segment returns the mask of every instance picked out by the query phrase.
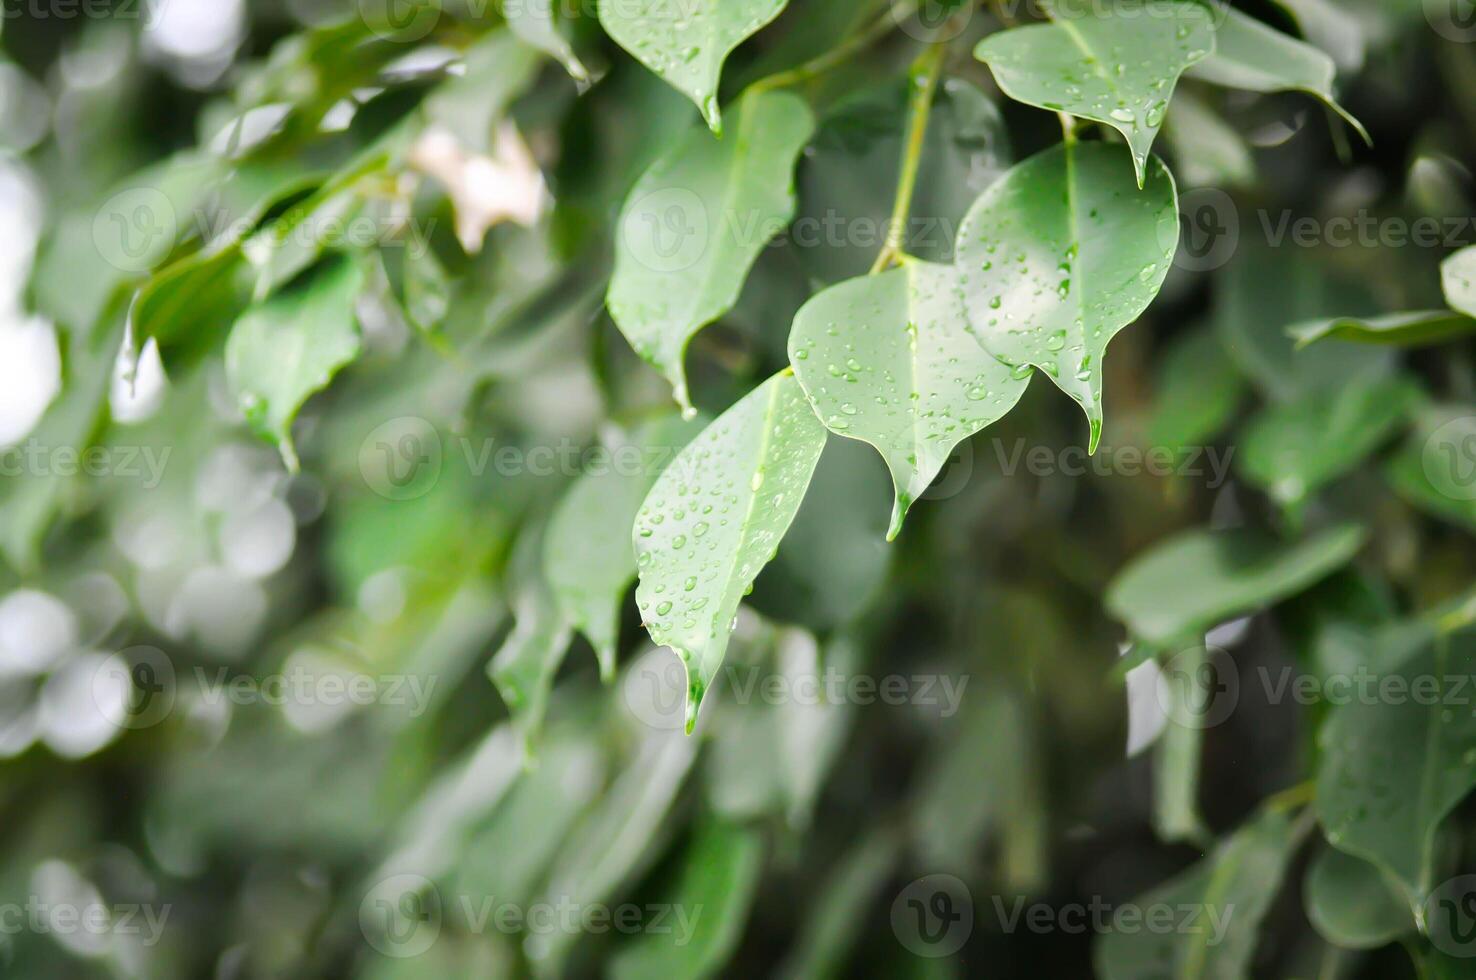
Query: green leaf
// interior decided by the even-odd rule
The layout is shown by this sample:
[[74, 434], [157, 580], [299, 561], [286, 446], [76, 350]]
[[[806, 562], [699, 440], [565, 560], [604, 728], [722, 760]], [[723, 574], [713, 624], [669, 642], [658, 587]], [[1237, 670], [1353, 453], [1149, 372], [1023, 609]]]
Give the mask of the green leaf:
[[1414, 429], [1385, 467], [1385, 476], [1396, 491], [1409, 503], [1436, 517], [1472, 531], [1476, 530], [1476, 422], [1468, 405], [1439, 405], [1421, 411]]
[[1316, 47], [1288, 36], [1233, 8], [1223, 7], [1218, 13], [1214, 53], [1188, 71], [1191, 77], [1229, 87], [1264, 93], [1291, 90], [1304, 91], [1319, 98], [1335, 111], [1370, 144], [1372, 140], [1362, 124], [1339, 105], [1334, 96], [1335, 64], [1331, 58]]
[[1135, 899], [1131, 905], [1142, 910], [1165, 906], [1179, 910], [1194, 909], [1194, 915], [1169, 930], [1144, 928], [1100, 933], [1093, 954], [1098, 975], [1105, 980], [1139, 980], [1146, 977], [1204, 978], [1231, 980], [1250, 976], [1260, 923], [1270, 909], [1299, 836], [1287, 814], [1267, 811], [1220, 843], [1213, 853], [1175, 879]]
[[[563, 845], [538, 901], [552, 904], [573, 902], [576, 908], [608, 902], [613, 893], [653, 857], [652, 850], [660, 843], [667, 816], [695, 759], [700, 741], [665, 731], [653, 731], [642, 740], [636, 754]], [[557, 930], [531, 939], [529, 954], [540, 977], [564, 976], [563, 963], [574, 944], [584, 935], [575, 921], [572, 931]]]
[[686, 728], [691, 732], [702, 698], [720, 666], [739, 604], [765, 563], [769, 562], [798, 510], [827, 438], [793, 376], [783, 371], [752, 391], [695, 438], [660, 476], [643, 503], [635, 522], [635, 545], [639, 575], [637, 602], [650, 635], [658, 645], [669, 646], [680, 656], [687, 669], [688, 693]]
[[606, 32], [624, 49], [698, 105], [713, 132], [721, 134], [722, 128], [717, 96], [719, 78], [725, 59], [739, 44], [778, 16], [787, 0], [599, 0], [599, 19]]
[[1186, 91], [1176, 93], [1168, 111], [1164, 132], [1173, 151], [1175, 174], [1181, 187], [1245, 187], [1253, 184], [1256, 176], [1255, 162], [1245, 138], [1210, 107], [1190, 93]]
[[1476, 742], [1476, 713], [1452, 707], [1447, 697], [1452, 676], [1464, 676], [1476, 647], [1471, 632], [1431, 637], [1428, 630], [1386, 632], [1379, 640], [1381, 662], [1395, 665], [1379, 674], [1381, 688], [1395, 677], [1401, 679], [1405, 696], [1355, 697], [1333, 707], [1318, 736], [1321, 755], [1317, 777], [1316, 806], [1328, 840], [1340, 849], [1374, 863], [1392, 877], [1417, 917], [1438, 877], [1433, 856], [1437, 832], [1442, 821], [1476, 784], [1476, 760], [1470, 749]]
[[987, 37], [976, 47], [975, 56], [989, 64], [1003, 92], [1020, 102], [1100, 122], [1121, 131], [1131, 150], [1139, 187], [1143, 185], [1151, 145], [1161, 125], [1178, 78], [1185, 69], [1207, 56], [1215, 48], [1215, 32], [1209, 10], [1196, 4], [1159, 0], [1122, 0], [1109, 6], [1077, 0], [1058, 0], [1047, 7], [1052, 22], [1012, 28]]
[[619, 220], [614, 269], [607, 298], [610, 313], [635, 350], [668, 378], [684, 411], [691, 412], [682, 359], [691, 336], [733, 307], [749, 270], [768, 240], [792, 218], [795, 200], [793, 176], [795, 161], [813, 131], [814, 121], [804, 101], [788, 93], [751, 91], [738, 102], [736, 130], [720, 141], [699, 129], [692, 130], [646, 172], [629, 194]]
[[983, 194], [962, 223], [955, 259], [974, 333], [989, 351], [1008, 364], [1037, 366], [1084, 409], [1090, 424], [1090, 447], [1094, 452], [1102, 426], [1102, 359], [1112, 336], [1138, 317], [1156, 295], [1170, 267], [1180, 231], [1173, 178], [1155, 157], [1148, 165], [1144, 189], [1136, 187], [1122, 150], [1105, 143], [1067, 143], [1051, 148], [1015, 166]]
[[545, 533], [541, 525], [524, 528], [516, 547], [508, 573], [509, 606], [514, 618], [514, 627], [488, 665], [488, 675], [507, 705], [521, 739], [525, 756], [531, 758], [535, 741], [542, 726], [555, 676], [567, 652], [572, 634], [570, 622], [558, 604], [543, 567]]
[[501, 8], [509, 28], [520, 40], [556, 59], [577, 82], [587, 82], [590, 76], [561, 29], [557, 12], [559, 5], [556, 0], [503, 0]]
[[850, 951], [866, 924], [866, 909], [887, 883], [899, 858], [900, 844], [892, 828], [883, 822], [844, 855], [821, 883], [817, 898], [806, 905], [806, 916], [793, 949], [777, 973], [784, 980], [828, 980], [846, 975], [844, 970]]
[[587, 472], [574, 482], [552, 513], [545, 541], [543, 560], [547, 578], [560, 609], [570, 622], [587, 637], [598, 655], [602, 679], [613, 678], [621, 602], [637, 571], [630, 530], [642, 502], [661, 471], [694, 433], [694, 425], [671, 418], [643, 425], [630, 440], [622, 439], [609, 447], [610, 463], [598, 472]]
[[1472, 317], [1476, 317], [1476, 246], [1469, 246], [1450, 255], [1441, 264], [1442, 285], [1446, 301], [1451, 308]]
[[1289, 402], [1268, 406], [1249, 423], [1241, 438], [1240, 470], [1250, 482], [1264, 489], [1283, 506], [1296, 507], [1320, 487], [1354, 469], [1367, 456], [1383, 444], [1408, 417], [1424, 396], [1417, 385], [1405, 377], [1382, 379], [1351, 379], [1347, 385], [1336, 389], [1316, 391]]
[[1309, 865], [1303, 887], [1303, 900], [1309, 921], [1324, 938], [1340, 947], [1351, 949], [1375, 949], [1416, 928], [1409, 907], [1376, 866], [1328, 846], [1323, 846]]
[[743, 932], [755, 894], [764, 858], [763, 838], [757, 831], [714, 819], [708, 819], [698, 830], [682, 857], [682, 873], [671, 894], [662, 903], [691, 915], [690, 934], [679, 928], [668, 932], [646, 931], [632, 944], [616, 952], [609, 963], [609, 975], [615, 980], [642, 980], [653, 977], [692, 980], [715, 976], [729, 960]]
[[1162, 541], [1130, 562], [1110, 583], [1104, 600], [1108, 609], [1139, 640], [1162, 649], [1185, 640], [1193, 641], [1216, 624], [1296, 594], [1350, 560], [1365, 541], [1363, 528], [1346, 525], [1325, 530], [1296, 543], [1282, 542], [1252, 530], [1215, 531], [1191, 530]]
[[1174, 448], [1201, 445], [1219, 435], [1234, 417], [1244, 396], [1245, 384], [1213, 331], [1200, 327], [1175, 338], [1164, 351], [1159, 362], [1157, 392], [1147, 426], [1147, 437], [1150, 445]]
[[1156, 743], [1153, 761], [1152, 819], [1155, 831], [1164, 842], [1189, 842], [1202, 845], [1212, 838], [1201, 817], [1198, 803], [1203, 745], [1203, 727], [1185, 721], [1203, 718], [1210, 697], [1207, 653], [1202, 645], [1194, 643], [1174, 657], [1173, 670], [1162, 675], [1165, 714], [1168, 721]]
[[1442, 310], [1393, 313], [1365, 318], [1355, 317], [1337, 317], [1303, 321], [1289, 325], [1287, 332], [1301, 348], [1324, 339], [1334, 339], [1358, 343], [1404, 347], [1416, 347], [1443, 343], [1476, 331], [1476, 320], [1465, 314]]
[[179, 349], [194, 351], [214, 345], [249, 303], [251, 292], [251, 276], [238, 248], [232, 245], [213, 253], [200, 252], [172, 264], [150, 279], [138, 293], [129, 313], [135, 347], [140, 347], [146, 339], [155, 339], [164, 355]]
[[226, 378], [234, 397], [253, 429], [278, 445], [290, 468], [297, 465], [290, 431], [292, 420], [308, 397], [326, 387], [334, 374], [359, 354], [360, 340], [353, 306], [363, 284], [362, 270], [349, 258], [339, 257], [328, 261], [305, 281], [248, 310], [232, 328], [225, 349]]
[[798, 312], [790, 335], [789, 356], [796, 376], [824, 425], [832, 432], [876, 446], [894, 477], [895, 500], [887, 539], [896, 538], [908, 508], [931, 484], [957, 444], [1010, 412], [1028, 386], [1030, 368], [1011, 369], [984, 349], [970, 331], [964, 296], [952, 267], [908, 258], [901, 268], [843, 282], [815, 296]]

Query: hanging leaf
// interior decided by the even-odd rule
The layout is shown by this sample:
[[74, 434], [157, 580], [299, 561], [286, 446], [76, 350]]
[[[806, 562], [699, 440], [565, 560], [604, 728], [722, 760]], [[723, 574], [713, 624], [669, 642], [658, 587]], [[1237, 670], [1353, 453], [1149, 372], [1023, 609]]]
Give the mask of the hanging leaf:
[[1162, 649], [1184, 641], [1196, 641], [1206, 630], [1233, 617], [1294, 595], [1349, 561], [1364, 543], [1365, 533], [1361, 527], [1346, 525], [1317, 533], [1298, 543], [1282, 542], [1251, 530], [1217, 531], [1189, 530], [1161, 542], [1128, 564], [1110, 583], [1104, 602], [1112, 615], [1127, 625], [1134, 638]]
[[608, 447], [610, 463], [599, 472], [587, 472], [574, 482], [551, 515], [544, 547], [544, 565], [550, 586], [564, 616], [590, 640], [598, 657], [603, 680], [613, 679], [620, 606], [636, 573], [636, 561], [629, 530], [644, 498], [667, 463], [695, 432], [694, 424], [670, 418], [643, 425], [632, 438]]
[[1352, 949], [1375, 949], [1415, 929], [1415, 924], [1408, 906], [1376, 866], [1329, 846], [1323, 846], [1308, 867], [1303, 888], [1303, 899], [1309, 921], [1325, 939], [1340, 947]]
[[680, 927], [664, 932], [646, 931], [632, 944], [618, 951], [611, 960], [609, 973], [613, 980], [644, 980], [651, 977], [697, 980], [717, 975], [729, 960], [743, 932], [755, 894], [764, 856], [763, 839], [757, 831], [711, 818], [700, 826], [683, 856], [682, 873], [665, 905], [690, 914], [690, 935]]
[[725, 59], [739, 44], [778, 16], [787, 4], [785, 0], [599, 0], [599, 19], [606, 32], [624, 49], [698, 105], [714, 134], [723, 131], [717, 97], [719, 78]]
[[574, 79], [582, 83], [588, 81], [589, 73], [576, 54], [561, 28], [557, 14], [558, 0], [503, 0], [501, 7], [509, 28], [520, 40], [556, 59]]
[[1250, 482], [1267, 490], [1283, 506], [1296, 507], [1320, 487], [1351, 470], [1388, 439], [1405, 422], [1423, 397], [1418, 386], [1405, 377], [1385, 379], [1354, 379], [1340, 388], [1314, 392], [1292, 401], [1267, 407], [1249, 423], [1241, 438], [1240, 470]]
[[1317, 779], [1317, 809], [1328, 840], [1340, 849], [1371, 862], [1392, 876], [1416, 916], [1440, 877], [1434, 859], [1435, 836], [1443, 820], [1476, 784], [1476, 762], [1470, 747], [1476, 744], [1476, 713], [1453, 709], [1446, 696], [1452, 678], [1466, 676], [1476, 645], [1470, 632], [1432, 637], [1428, 631], [1405, 631], [1380, 636], [1380, 661], [1394, 665], [1380, 674], [1382, 682], [1400, 678], [1406, 697], [1353, 698], [1332, 708], [1318, 738], [1321, 755]]
[[1469, 246], [1458, 251], [1446, 258], [1441, 265], [1442, 285], [1446, 301], [1451, 308], [1472, 317], [1476, 317], [1476, 246]]
[[788, 223], [794, 211], [793, 171], [796, 159], [814, 129], [813, 117], [803, 101], [788, 93], [751, 91], [738, 102], [735, 131], [720, 141], [697, 129], [690, 132], [643, 175], [629, 195], [619, 221], [614, 269], [607, 298], [610, 313], [635, 350], [671, 381], [677, 401], [691, 414], [682, 359], [691, 336], [733, 307], [749, 270], [768, 240]]
[[653, 641], [674, 650], [686, 665], [688, 693], [686, 727], [691, 732], [702, 698], [720, 666], [739, 604], [765, 563], [769, 562], [798, 510], [827, 437], [792, 375], [784, 371], [765, 382], [734, 405], [692, 441], [660, 476], [643, 503], [635, 521], [635, 546], [639, 576], [637, 603]]
[[1169, 930], [1140, 928], [1099, 933], [1093, 954], [1098, 975], [1106, 980], [1139, 980], [1146, 977], [1214, 978], [1224, 980], [1249, 977], [1259, 935], [1259, 925], [1271, 908], [1299, 835], [1287, 815], [1267, 811], [1220, 843], [1212, 854], [1175, 879], [1133, 900], [1132, 906], [1142, 909], [1166, 907], [1194, 912]]
[[544, 528], [535, 524], [522, 531], [508, 570], [509, 606], [514, 618], [514, 627], [488, 665], [488, 674], [508, 708], [521, 740], [525, 757], [531, 757], [537, 736], [542, 726], [555, 676], [568, 650], [572, 632], [570, 622], [561, 609], [549, 584], [543, 565]]
[[958, 272], [974, 333], [989, 351], [1010, 365], [1039, 367], [1085, 410], [1090, 426], [1090, 450], [1095, 451], [1102, 425], [1102, 358], [1112, 337], [1141, 314], [1157, 293], [1170, 267], [1179, 233], [1173, 177], [1155, 157], [1147, 167], [1145, 188], [1135, 187], [1122, 149], [1107, 144], [1066, 142], [1017, 164], [981, 196], [962, 223], [956, 252]]
[[353, 308], [365, 278], [358, 265], [344, 256], [326, 262], [305, 281], [249, 309], [232, 327], [225, 349], [225, 375], [238, 405], [255, 431], [277, 444], [290, 468], [295, 469], [298, 461], [289, 430], [296, 413], [311, 395], [325, 388], [333, 376], [360, 353], [360, 339]]
[[1336, 101], [1333, 93], [1336, 67], [1332, 59], [1316, 47], [1288, 36], [1235, 9], [1225, 6], [1220, 9], [1213, 54], [1189, 70], [1190, 77], [1229, 87], [1259, 92], [1303, 91], [1318, 97], [1341, 116], [1368, 143], [1372, 143], [1367, 130]]
[[796, 315], [789, 342], [790, 364], [823, 423], [831, 432], [870, 443], [881, 453], [893, 475], [895, 501], [887, 539], [895, 539], [909, 506], [928, 488], [958, 443], [1009, 413], [1027, 387], [1031, 368], [1009, 368], [983, 348], [970, 330], [964, 297], [952, 267], [906, 258], [901, 268], [844, 282], [815, 296]]
[[1464, 314], [1441, 310], [1393, 313], [1365, 318], [1351, 317], [1337, 317], [1297, 322], [1289, 326], [1287, 331], [1300, 349], [1326, 338], [1365, 344], [1417, 347], [1443, 343], [1476, 331], [1476, 320]]
[[1161, 124], [1180, 73], [1209, 54], [1215, 47], [1215, 32], [1209, 9], [1196, 4], [1157, 0], [1125, 0], [1109, 5], [1078, 0], [1057, 0], [1046, 7], [1052, 22], [1012, 28], [983, 39], [975, 50], [976, 57], [988, 63], [1004, 93], [1020, 102], [1100, 122], [1121, 131], [1131, 151], [1139, 186], [1143, 186], [1151, 146]]

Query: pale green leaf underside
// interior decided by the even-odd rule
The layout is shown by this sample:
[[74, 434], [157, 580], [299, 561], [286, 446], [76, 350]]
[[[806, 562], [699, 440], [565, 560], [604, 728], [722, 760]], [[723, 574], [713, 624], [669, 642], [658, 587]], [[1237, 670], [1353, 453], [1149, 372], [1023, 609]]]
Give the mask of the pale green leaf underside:
[[1103, 123], [1121, 132], [1132, 151], [1134, 166], [1141, 186], [1151, 146], [1162, 122], [1178, 78], [1186, 68], [1208, 55], [1216, 43], [1209, 10], [1194, 4], [1155, 0], [1110, 5], [1065, 2], [1051, 4], [1052, 23], [1011, 28], [986, 38], [976, 47], [975, 56], [988, 63], [1003, 91], [1017, 101]]
[[1363, 318], [1346, 316], [1302, 321], [1287, 327], [1287, 333], [1296, 340], [1298, 349], [1327, 338], [1365, 344], [1413, 347], [1442, 343], [1476, 331], [1476, 318], [1449, 310], [1427, 310], [1393, 313]]
[[1476, 246], [1469, 246], [1458, 251], [1446, 258], [1441, 265], [1442, 285], [1446, 301], [1451, 308], [1472, 317], [1476, 317]]
[[1182, 641], [1196, 642], [1213, 625], [1295, 594], [1347, 562], [1362, 545], [1366, 535], [1360, 526], [1347, 525], [1328, 529], [1297, 543], [1284, 543], [1248, 530], [1222, 531], [1192, 530], [1167, 539], [1135, 559], [1110, 582], [1104, 602], [1113, 616], [1123, 622], [1137, 639], [1160, 649]]
[[551, 515], [544, 543], [544, 571], [563, 615], [588, 638], [598, 655], [602, 679], [612, 679], [621, 602], [637, 571], [629, 530], [644, 498], [660, 472], [694, 433], [694, 425], [672, 417], [642, 426], [633, 437], [610, 447], [610, 465], [581, 475], [562, 498]]
[[1203, 978], [1248, 978], [1259, 935], [1259, 925], [1272, 906], [1299, 835], [1285, 813], [1267, 812], [1254, 819], [1220, 844], [1213, 853], [1176, 878], [1132, 902], [1139, 909], [1166, 907], [1193, 914], [1177, 918], [1172, 929], [1134, 928], [1100, 934], [1093, 954], [1098, 975], [1106, 980], [1139, 980], [1146, 977]]
[[676, 651], [686, 665], [688, 681], [687, 727], [690, 732], [701, 700], [720, 666], [739, 604], [764, 565], [771, 559], [800, 506], [826, 438], [826, 431], [816, 418], [798, 382], [786, 371], [755, 388], [696, 437], [660, 476], [646, 498], [635, 521], [634, 538], [638, 569], [637, 604], [653, 641]]
[[599, 19], [607, 34], [625, 50], [698, 105], [713, 132], [722, 132], [716, 91], [724, 61], [737, 46], [780, 14], [787, 0], [599, 0]]
[[1007, 414], [1027, 387], [1030, 369], [1011, 369], [985, 350], [970, 332], [964, 300], [953, 267], [907, 258], [902, 267], [876, 275], [845, 281], [815, 296], [797, 313], [789, 340], [789, 355], [795, 374], [825, 426], [837, 434], [870, 443], [881, 453], [893, 475], [896, 500], [888, 537], [895, 537], [910, 504], [926, 490], [959, 442]]
[[673, 386], [677, 401], [690, 412], [682, 358], [690, 337], [733, 307], [751, 266], [771, 236], [786, 225], [795, 211], [794, 166], [815, 125], [806, 103], [790, 93], [750, 92], [738, 102], [735, 130], [720, 140], [696, 128], [644, 173], [628, 197], [619, 221], [612, 278], [607, 297], [608, 309], [623, 334], [640, 355], [664, 373]]
[[761, 873], [764, 854], [763, 838], [757, 830], [713, 819], [700, 829], [684, 855], [682, 872], [666, 905], [672, 908], [702, 911], [693, 915], [690, 936], [679, 930], [647, 932], [612, 957], [609, 976], [614, 980], [644, 980], [658, 976], [667, 980], [698, 980], [717, 975], [730, 959], [746, 924]]
[[1234, 9], [1226, 7], [1218, 12], [1214, 54], [1189, 69], [1191, 77], [1228, 87], [1260, 92], [1303, 91], [1318, 97], [1334, 110], [1368, 142], [1370, 138], [1365, 128], [1338, 103], [1334, 97], [1335, 63], [1320, 49], [1282, 33]]
[[291, 466], [296, 460], [290, 433], [291, 424], [301, 406], [314, 393], [326, 387], [336, 372], [355, 358], [361, 347], [354, 305], [364, 282], [361, 269], [348, 258], [331, 258], [303, 284], [279, 293], [245, 312], [232, 328], [225, 349], [226, 377], [238, 405], [254, 429], [278, 445]]
[[1037, 366], [1084, 409], [1091, 427], [1090, 447], [1096, 448], [1102, 421], [1102, 359], [1112, 337], [1141, 314], [1158, 292], [1172, 262], [1179, 234], [1176, 193], [1171, 175], [1157, 158], [1150, 158], [1143, 189], [1136, 186], [1129, 161], [1121, 147], [1096, 142], [1059, 144], [1016, 165], [981, 196], [960, 227], [955, 261], [974, 333], [988, 350], [1008, 364]]
[[[1476, 786], [1476, 762], [1470, 750], [1476, 743], [1476, 715], [1446, 701], [1450, 677], [1468, 672], [1474, 644], [1469, 633], [1438, 639], [1412, 631], [1388, 632], [1378, 642], [1406, 647], [1396, 667], [1382, 675], [1403, 677], [1410, 696], [1402, 698], [1354, 698], [1334, 708], [1318, 736], [1321, 753], [1316, 796], [1318, 813], [1330, 843], [1379, 866], [1394, 878], [1416, 915], [1435, 883], [1432, 855], [1436, 833], [1445, 816]], [[1432, 677], [1439, 689], [1431, 696], [1417, 696], [1421, 684], [1430, 684]]]

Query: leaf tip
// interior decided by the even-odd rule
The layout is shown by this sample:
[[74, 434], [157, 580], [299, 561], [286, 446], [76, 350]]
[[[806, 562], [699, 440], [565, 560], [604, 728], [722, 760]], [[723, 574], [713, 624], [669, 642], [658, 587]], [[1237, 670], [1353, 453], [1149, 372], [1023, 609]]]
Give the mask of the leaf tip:
[[886, 536], [886, 542], [893, 542], [900, 533], [906, 515], [913, 501], [910, 495], [900, 492], [895, 493], [894, 504]]

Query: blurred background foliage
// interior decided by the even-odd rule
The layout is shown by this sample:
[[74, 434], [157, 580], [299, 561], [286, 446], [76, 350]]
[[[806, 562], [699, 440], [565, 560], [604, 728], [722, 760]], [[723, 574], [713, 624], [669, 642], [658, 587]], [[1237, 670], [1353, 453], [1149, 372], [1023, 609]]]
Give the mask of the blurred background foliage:
[[[13, 977], [688, 975], [1085, 975], [1093, 967], [1090, 934], [1005, 928], [996, 903], [1124, 903], [1197, 864], [1227, 832], [1283, 814], [1262, 802], [1319, 775], [1319, 730], [1336, 710], [1263, 698], [1257, 669], [1321, 672], [1384, 628], [1457, 608], [1471, 585], [1476, 506], [1431, 475], [1423, 449], [1440, 424], [1476, 414], [1469, 340], [1411, 352], [1325, 341], [1297, 350], [1285, 327], [1304, 320], [1441, 307], [1438, 247], [1272, 243], [1279, 216], [1461, 219], [1470, 245], [1476, 47], [1434, 29], [1420, 0], [1246, 3], [1246, 11], [1326, 49], [1338, 64], [1342, 100], [1376, 137], [1364, 148], [1305, 95], [1229, 93], [1186, 80], [1160, 144], [1186, 202], [1219, 193], [1209, 218], [1238, 224], [1229, 246], [1181, 261], [1149, 313], [1117, 339], [1107, 371], [1106, 473], [1013, 462], [1038, 446], [1055, 460], [1086, 437], [1077, 408], [1038, 382], [1011, 416], [964, 446], [896, 543], [885, 545], [888, 477], [869, 448], [832, 438], [800, 515], [739, 621], [729, 661], [794, 679], [825, 664], [847, 676], [968, 678], [957, 714], [936, 703], [770, 704], [720, 688], [694, 737], [663, 725], [642, 681], [676, 662], [650, 647], [628, 600], [618, 627], [618, 678], [605, 686], [587, 640], [573, 640], [536, 736], [513, 725], [485, 665], [537, 617], [517, 562], [578, 473], [487, 464], [484, 449], [584, 448], [670, 414], [669, 388], [631, 352], [602, 309], [614, 215], [640, 171], [697, 119], [695, 108], [604, 38], [589, 11], [563, 18], [567, 48], [506, 24], [496, 4], [451, 3], [411, 45], [337, 0], [141, 0], [62, 17], [62, 5], [7, 0], [0, 42], [0, 440], [51, 454], [0, 481], [0, 900], [169, 908], [161, 936], [26, 930], [0, 937], [0, 962]], [[231, 241], [323, 206], [371, 216], [394, 240], [356, 249], [311, 241], [258, 275], [295, 289], [329, 247], [363, 271], [360, 354], [296, 421], [296, 471], [246, 424], [225, 390], [222, 350], [243, 289]], [[883, 220], [891, 208], [915, 38], [899, 30], [802, 89], [821, 119], [796, 173], [800, 219]], [[1318, 839], [1244, 887], [1267, 896], [1249, 941], [1253, 976], [1457, 975], [1397, 902], [1352, 936], [1309, 894], [1308, 866], [1366, 883], [1367, 868]], [[734, 310], [695, 340], [688, 362], [697, 407], [711, 417], [782, 365], [792, 315], [813, 292], [867, 269], [880, 242], [801, 241], [797, 231], [765, 249]], [[1003, 98], [966, 43], [999, 25], [981, 8], [950, 58], [928, 135], [914, 212], [950, 229], [999, 172], [1058, 137], [1056, 119]], [[1243, 679], [1236, 711], [1200, 736], [1129, 717], [1153, 708], [1125, 677], [1123, 624], [1144, 601], [1229, 650]], [[459, 901], [671, 902], [707, 908], [701, 940], [674, 951], [644, 936], [476, 929]], [[883, 8], [854, 0], [797, 0], [731, 59], [724, 93], [820, 54]], [[893, 902], [913, 879], [941, 872], [968, 885], [978, 923], [958, 954], [929, 959], [898, 941]], [[1191, 528], [1237, 533], [1274, 579], [1238, 589], [1205, 563], [1170, 567], [1142, 598], [1115, 576], [1157, 542]], [[365, 706], [233, 701], [195, 681], [282, 675], [400, 678], [406, 695]], [[145, 258], [103, 254], [95, 228], [119, 193], [162, 192], [181, 221]], [[404, 425], [431, 426], [443, 451], [428, 480], [408, 487], [389, 478]], [[423, 922], [430, 897], [385, 887], [407, 874], [434, 884], [436, 940], [414, 957], [373, 930], [386, 894], [391, 934]], [[1436, 881], [1471, 863], [1470, 806], [1442, 824]], [[1124, 463], [1124, 450], [1195, 447], [1185, 472], [1156, 476]], [[55, 448], [99, 446], [113, 469], [102, 476], [57, 473]], [[915, 230], [913, 253], [946, 260], [953, 235]], [[153, 344], [129, 358], [128, 311], [151, 317]], [[474, 184], [467, 156], [498, 164], [494, 190]], [[429, 127], [452, 134], [457, 152], [427, 158]], [[145, 695], [171, 673], [167, 711]], [[537, 169], [498, 142], [513, 131]], [[1204, 447], [1231, 467], [1213, 481]]]

